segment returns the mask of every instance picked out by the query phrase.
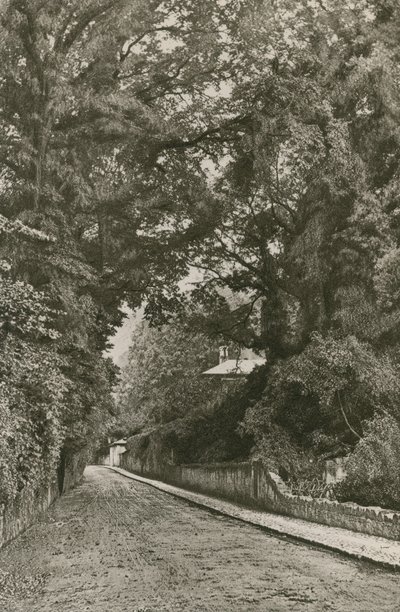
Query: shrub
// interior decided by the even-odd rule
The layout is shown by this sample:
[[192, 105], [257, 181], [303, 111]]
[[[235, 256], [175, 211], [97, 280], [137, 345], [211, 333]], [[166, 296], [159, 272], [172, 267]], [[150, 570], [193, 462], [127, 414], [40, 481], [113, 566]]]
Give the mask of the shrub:
[[314, 332], [310, 343], [301, 353], [276, 363], [268, 370], [266, 387], [261, 400], [248, 408], [245, 420], [246, 431], [255, 437], [257, 450], [266, 451], [268, 461], [274, 456], [288, 471], [291, 477], [301, 475], [303, 458], [314, 460], [349, 454], [365, 431], [366, 427], [375, 414], [390, 414], [399, 421], [400, 390], [398, 365], [386, 355], [377, 355], [372, 346], [353, 337], [342, 338], [331, 335], [324, 337]]
[[335, 487], [335, 493], [340, 501], [351, 501], [364, 505], [373, 505], [400, 510], [400, 472], [399, 468], [400, 446], [400, 428], [398, 422], [390, 416], [376, 416], [370, 423], [365, 435], [357, 444], [347, 463], [347, 478]]

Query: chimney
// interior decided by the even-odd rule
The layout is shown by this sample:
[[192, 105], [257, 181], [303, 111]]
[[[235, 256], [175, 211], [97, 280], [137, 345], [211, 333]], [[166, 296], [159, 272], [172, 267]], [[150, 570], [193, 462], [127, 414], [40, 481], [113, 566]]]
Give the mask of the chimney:
[[228, 350], [228, 346], [224, 345], [223, 345], [219, 347], [219, 362], [220, 364], [223, 363], [229, 359]]

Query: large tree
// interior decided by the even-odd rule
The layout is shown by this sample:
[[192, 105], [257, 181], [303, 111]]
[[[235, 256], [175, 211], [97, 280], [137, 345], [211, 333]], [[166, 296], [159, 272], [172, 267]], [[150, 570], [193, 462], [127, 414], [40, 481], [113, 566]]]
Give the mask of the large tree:
[[111, 333], [122, 320], [121, 304], [125, 301], [135, 307], [149, 295], [149, 312], [156, 318], [164, 306], [178, 303], [172, 290], [184, 272], [171, 247], [171, 210], [178, 210], [180, 202], [192, 198], [204, 183], [199, 160], [183, 160], [187, 172], [195, 168], [192, 180], [180, 182], [181, 163], [165, 168], [161, 160], [163, 151], [190, 147], [191, 140], [197, 141], [197, 130], [204, 131], [210, 109], [198, 114], [207, 89], [215, 85], [218, 71], [226, 68], [224, 32], [233, 14], [229, 8], [208, 2], [197, 8], [192, 2], [104, 0], [66, 0], [56, 5], [52, 0], [8, 0], [1, 5], [0, 48], [2, 71], [0, 82], [0, 212], [4, 217], [4, 227], [26, 228], [49, 236], [46, 242], [16, 240], [13, 233], [0, 245], [11, 288], [21, 282], [50, 302], [57, 339], [50, 353], [66, 382], [62, 385], [63, 409], [55, 419], [62, 429], [54, 449], [55, 457], [63, 444], [72, 451], [101, 435], [106, 418], [113, 409], [110, 393], [115, 374], [114, 367], [102, 355]]
[[[362, 305], [366, 292], [374, 302], [371, 292], [376, 264], [395, 244], [389, 230], [392, 217], [382, 193], [374, 183], [374, 151], [381, 141], [382, 107], [374, 121], [363, 94], [369, 80], [378, 78], [376, 53], [382, 44], [375, 31], [377, 18], [374, 3], [360, 2], [349, 8], [348, 3], [264, 2], [248, 4], [235, 37], [241, 62], [232, 81], [232, 94], [224, 104], [224, 112], [241, 112], [238, 119], [201, 139], [201, 149], [215, 161], [217, 177], [195, 204], [189, 203], [182, 213], [188, 242], [180, 252], [181, 262], [205, 270], [205, 277], [194, 296], [216, 304], [216, 313], [220, 312], [221, 288], [228, 286], [232, 291], [248, 293], [248, 307], [235, 311], [231, 326], [223, 324], [220, 329], [241, 333], [240, 324], [247, 325], [256, 302], [263, 303], [263, 324], [253, 338], [242, 334], [255, 347], [268, 349], [273, 357], [284, 357], [303, 350], [314, 330], [324, 332], [336, 325], [357, 291]], [[390, 84], [383, 82], [383, 95], [392, 95], [397, 72], [393, 69]], [[371, 141], [366, 151], [362, 144], [367, 132]], [[392, 108], [386, 112], [385, 124], [393, 112]], [[376, 96], [382, 97], [381, 88], [375, 87]], [[380, 98], [373, 102], [381, 105]]]
[[[22, 279], [47, 295], [56, 311], [57, 352], [68, 361], [62, 372], [73, 382], [70, 444], [77, 437], [73, 425], [78, 414], [85, 414], [84, 424], [106, 408], [99, 397], [114, 375], [100, 358], [110, 333], [122, 321], [119, 307], [124, 300], [134, 307], [145, 299], [145, 316], [160, 324], [172, 313], [189, 310], [178, 281], [194, 266], [205, 274], [191, 295], [194, 304], [192, 322], [199, 323], [198, 303], [206, 314], [207, 329], [268, 352], [272, 399], [281, 380], [288, 402], [310, 394], [315, 410], [331, 410], [333, 417], [325, 422], [323, 434], [340, 418], [346, 433], [344, 443], [354, 444], [366, 420], [378, 410], [393, 410], [382, 390], [379, 375], [387, 362], [397, 372], [399, 317], [397, 301], [399, 248], [398, 203], [398, 48], [399, 8], [388, 0], [300, 0], [204, 1], [65, 0], [57, 7], [49, 0], [8, 0], [1, 8], [0, 155], [1, 177], [0, 212], [10, 220], [19, 220], [53, 238], [46, 245], [13, 243], [6, 254], [12, 279]], [[307, 376], [307, 363], [328, 372], [343, 353], [349, 366], [344, 374], [339, 366], [332, 393]], [[232, 311], [224, 296], [233, 292], [240, 296], [240, 305]], [[369, 371], [375, 374], [371, 388], [362, 384]], [[270, 411], [263, 423], [254, 418], [259, 430], [269, 426]], [[261, 326], [254, 325], [256, 308], [261, 309]], [[300, 379], [285, 378], [288, 366]], [[299, 430], [292, 435], [304, 441]]]
[[[366, 429], [366, 421], [386, 412], [397, 419], [399, 322], [397, 265], [399, 249], [398, 222], [398, 53], [396, 38], [399, 25], [399, 9], [394, 4], [377, 0], [353, 2], [249, 2], [236, 13], [241, 16], [227, 34], [234, 69], [225, 82], [229, 95], [213, 99], [215, 120], [196, 136], [163, 151], [162, 168], [167, 174], [178, 164], [182, 183], [193, 186], [193, 177], [198, 178], [194, 199], [180, 199], [166, 230], [171, 236], [170, 244], [183, 271], [193, 266], [205, 272], [191, 297], [208, 310], [204, 323], [209, 330], [266, 351], [270, 368], [265, 400], [248, 412], [247, 427], [258, 439], [261, 447], [276, 435], [275, 425], [286, 428], [290, 442], [326, 455], [349, 451]], [[247, 303], [232, 310], [224, 297], [227, 289], [247, 298]], [[214, 170], [206, 182], [202, 182], [196, 159]], [[261, 311], [261, 326], [254, 325], [257, 303]], [[196, 307], [192, 322], [199, 323]], [[230, 118], [220, 122], [218, 113]]]

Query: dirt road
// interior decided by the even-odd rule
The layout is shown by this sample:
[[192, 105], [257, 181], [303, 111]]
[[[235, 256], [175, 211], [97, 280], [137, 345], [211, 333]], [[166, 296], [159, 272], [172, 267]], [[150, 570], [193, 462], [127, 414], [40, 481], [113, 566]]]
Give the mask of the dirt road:
[[320, 550], [273, 537], [251, 526], [202, 510], [141, 483], [135, 482], [104, 468], [92, 467], [87, 469], [84, 484], [56, 502], [45, 518], [0, 553], [0, 611], [5, 612], [172, 612], [313, 611], [379, 612], [400, 610], [400, 576]]

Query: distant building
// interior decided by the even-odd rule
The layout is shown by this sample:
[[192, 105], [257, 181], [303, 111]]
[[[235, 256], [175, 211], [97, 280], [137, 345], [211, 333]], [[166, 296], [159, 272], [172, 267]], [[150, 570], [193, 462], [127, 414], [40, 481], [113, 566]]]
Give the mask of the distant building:
[[110, 466], [114, 466], [118, 467], [120, 464], [120, 458], [123, 453], [126, 452], [126, 446], [127, 442], [123, 439], [120, 439], [109, 444], [108, 449], [108, 453], [103, 455], [99, 459], [99, 464]]
[[109, 466], [120, 466], [120, 456], [126, 452], [126, 447], [127, 441], [121, 438], [120, 440], [113, 442], [109, 446], [109, 453], [110, 461]]
[[219, 364], [212, 368], [202, 373], [202, 376], [209, 377], [219, 378], [222, 380], [235, 380], [238, 378], [248, 376], [256, 367], [264, 365], [267, 362], [265, 358], [255, 354], [254, 352], [249, 349], [243, 349], [240, 354], [236, 359], [230, 359], [228, 348], [227, 346], [221, 346], [219, 350]]

